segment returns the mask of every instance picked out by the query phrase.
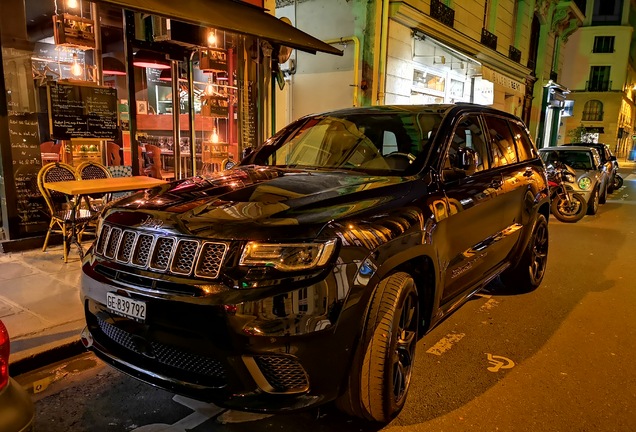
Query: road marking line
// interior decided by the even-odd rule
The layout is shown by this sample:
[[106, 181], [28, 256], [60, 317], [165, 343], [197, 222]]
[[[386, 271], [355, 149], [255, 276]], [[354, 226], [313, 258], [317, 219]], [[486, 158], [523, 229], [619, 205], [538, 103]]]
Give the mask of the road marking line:
[[441, 339], [434, 345], [426, 351], [427, 353], [439, 356], [451, 349], [453, 345], [460, 341], [465, 335], [464, 333], [460, 333], [456, 334], [449, 334]]

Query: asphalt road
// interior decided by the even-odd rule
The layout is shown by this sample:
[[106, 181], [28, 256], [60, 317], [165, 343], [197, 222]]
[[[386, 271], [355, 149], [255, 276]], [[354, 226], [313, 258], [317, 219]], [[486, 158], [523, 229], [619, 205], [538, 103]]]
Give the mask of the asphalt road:
[[587, 216], [577, 224], [563, 224], [550, 217], [550, 247], [547, 273], [543, 283], [535, 292], [518, 295], [495, 282], [418, 342], [414, 379], [406, 406], [397, 419], [383, 427], [365, 424], [342, 415], [330, 408], [284, 416], [265, 416], [228, 411], [174, 395], [138, 382], [106, 366], [89, 354], [19, 377], [19, 381], [32, 390], [37, 410], [36, 430], [40, 432], [57, 431], [126, 431], [145, 432], [302, 430], [306, 432], [341, 431], [445, 431], [636, 431], [636, 287], [636, 170], [622, 169], [625, 186], [611, 195], [595, 216]]

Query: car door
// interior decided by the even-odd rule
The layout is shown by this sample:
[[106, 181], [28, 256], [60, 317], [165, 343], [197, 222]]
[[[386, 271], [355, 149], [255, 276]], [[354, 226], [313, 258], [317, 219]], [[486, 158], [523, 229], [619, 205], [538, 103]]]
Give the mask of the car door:
[[[497, 246], [493, 240], [501, 231], [504, 219], [496, 200], [502, 189], [502, 177], [499, 171], [491, 169], [491, 157], [488, 148], [482, 120], [479, 115], [468, 115], [461, 118], [453, 130], [444, 160], [442, 172], [442, 182], [445, 194], [449, 204], [449, 215], [444, 226], [447, 241], [439, 246], [441, 255], [446, 262], [441, 263], [444, 274], [444, 287], [441, 302], [445, 303], [477, 282], [494, 266], [493, 259], [501, 254], [494, 252]], [[466, 152], [475, 154], [476, 159], [472, 167], [463, 167], [458, 159]]]

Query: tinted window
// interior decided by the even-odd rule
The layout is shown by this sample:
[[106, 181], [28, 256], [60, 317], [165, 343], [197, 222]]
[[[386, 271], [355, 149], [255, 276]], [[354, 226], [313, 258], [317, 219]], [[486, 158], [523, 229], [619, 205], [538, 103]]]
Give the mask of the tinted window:
[[476, 154], [477, 158], [475, 171], [480, 171], [489, 168], [489, 160], [488, 153], [483, 131], [480, 124], [478, 115], [464, 116], [455, 129], [451, 143], [445, 162], [445, 169], [451, 168], [457, 166], [456, 160], [459, 149], [463, 147], [472, 149]]
[[523, 126], [515, 122], [509, 122], [512, 131], [516, 146], [518, 159], [519, 161], [523, 161], [531, 159], [536, 157], [536, 152], [534, 146], [527, 133]]
[[486, 123], [489, 131], [491, 142], [491, 149], [493, 157], [493, 166], [503, 166], [508, 164], [517, 163], [517, 158], [516, 151], [513, 138], [512, 133], [508, 125], [508, 121], [502, 118], [490, 116], [485, 116]]
[[592, 154], [590, 151], [566, 150], [558, 151], [543, 151], [541, 156], [547, 166], [553, 162], [558, 161], [570, 166], [574, 169], [589, 170], [594, 169], [594, 163], [592, 158]]

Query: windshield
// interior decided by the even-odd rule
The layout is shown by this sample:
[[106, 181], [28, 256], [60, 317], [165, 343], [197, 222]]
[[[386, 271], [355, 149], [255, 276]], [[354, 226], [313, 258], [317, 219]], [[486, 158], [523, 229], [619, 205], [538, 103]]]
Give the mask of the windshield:
[[574, 169], [589, 170], [593, 169], [593, 162], [589, 151], [584, 151], [567, 150], [563, 151], [545, 151], [540, 153], [547, 166], [556, 160], [570, 166]]
[[405, 112], [376, 112], [358, 113], [339, 116], [319, 116], [304, 118], [289, 126], [268, 141], [253, 155], [244, 160], [242, 164], [253, 164], [292, 168], [331, 169], [359, 171], [383, 175], [403, 175], [415, 173], [422, 168], [435, 134], [443, 117], [442, 113], [430, 111], [425, 113]]

